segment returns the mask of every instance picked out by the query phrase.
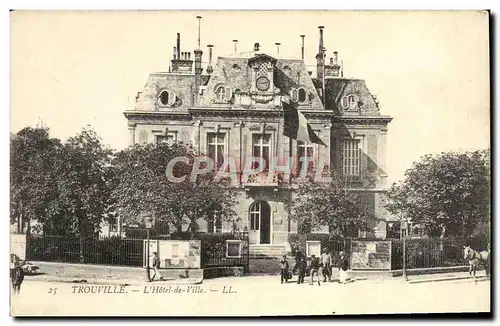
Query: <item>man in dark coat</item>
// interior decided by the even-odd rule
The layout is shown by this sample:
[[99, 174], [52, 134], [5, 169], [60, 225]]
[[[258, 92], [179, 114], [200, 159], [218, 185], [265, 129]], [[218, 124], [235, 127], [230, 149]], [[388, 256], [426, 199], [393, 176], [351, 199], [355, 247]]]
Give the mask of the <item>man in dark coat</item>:
[[301, 263], [302, 258], [305, 258], [303, 253], [300, 250], [298, 246], [295, 249], [295, 263], [294, 267], [292, 271], [292, 273], [296, 273], [299, 263], [300, 261]]
[[11, 277], [13, 292], [14, 296], [19, 294], [21, 285], [24, 279], [24, 272], [19, 262], [15, 262], [14, 264], [14, 268], [11, 269]]
[[316, 255], [311, 255], [311, 261], [310, 280], [310, 285], [313, 285], [314, 281], [314, 275], [318, 276], [317, 277], [319, 287], [320, 285], [320, 272], [319, 272], [321, 265], [320, 259], [314, 256]]
[[282, 285], [284, 280], [287, 284], [288, 282], [289, 265], [285, 254], [280, 261], [281, 277], [281, 281]]
[[302, 256], [300, 261], [295, 265], [298, 269], [298, 279], [297, 284], [301, 284], [304, 283], [304, 278], [306, 273], [307, 263], [304, 256]]

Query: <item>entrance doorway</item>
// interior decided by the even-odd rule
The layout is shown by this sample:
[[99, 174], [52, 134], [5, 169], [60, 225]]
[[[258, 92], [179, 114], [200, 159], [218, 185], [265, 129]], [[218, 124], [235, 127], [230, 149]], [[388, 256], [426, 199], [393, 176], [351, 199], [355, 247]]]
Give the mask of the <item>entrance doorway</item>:
[[264, 201], [256, 201], [250, 206], [249, 225], [249, 237], [250, 243], [255, 244], [270, 244], [271, 240], [270, 227], [271, 227], [270, 208], [269, 204]]

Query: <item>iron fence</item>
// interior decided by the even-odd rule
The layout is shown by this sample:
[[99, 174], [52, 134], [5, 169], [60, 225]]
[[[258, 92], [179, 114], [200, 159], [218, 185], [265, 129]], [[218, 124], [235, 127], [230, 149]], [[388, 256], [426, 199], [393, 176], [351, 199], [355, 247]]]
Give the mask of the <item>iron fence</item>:
[[[463, 247], [467, 242], [467, 240], [455, 239], [409, 239], [405, 241], [406, 243], [406, 268], [410, 269], [461, 266], [467, 264], [463, 257]], [[393, 270], [398, 269], [402, 269], [403, 261], [403, 242], [400, 240], [392, 240], [392, 244], [391, 267]]]
[[[27, 236], [27, 260], [69, 263], [80, 263], [125, 266], [143, 266], [144, 238], [122, 238], [118, 237], [100, 238], [86, 238], [82, 240], [75, 237], [49, 236]], [[248, 272], [249, 258], [249, 243], [247, 234], [234, 235], [230, 234], [197, 235], [194, 239], [201, 240], [201, 268], [212, 267], [228, 267], [241, 266]], [[227, 256], [227, 240], [240, 240], [241, 245], [239, 255]]]
[[[410, 269], [461, 266], [468, 264], [463, 257], [463, 246], [469, 243], [470, 239], [409, 239], [404, 241], [406, 242], [406, 268]], [[342, 250], [349, 258], [352, 254], [352, 241], [383, 241], [385, 240], [355, 239], [337, 239], [329, 241], [328, 247], [335, 261], [339, 258], [339, 254]], [[385, 241], [391, 241], [391, 270], [403, 269], [403, 242], [400, 240], [389, 239]]]

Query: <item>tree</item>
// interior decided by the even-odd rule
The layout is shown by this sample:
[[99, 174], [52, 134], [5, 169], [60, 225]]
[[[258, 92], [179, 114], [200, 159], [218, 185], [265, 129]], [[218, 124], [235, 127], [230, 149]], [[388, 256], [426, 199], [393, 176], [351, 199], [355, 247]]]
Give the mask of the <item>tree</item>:
[[291, 219], [298, 222], [299, 228], [299, 233], [307, 233], [320, 227], [327, 225], [332, 236], [336, 236], [347, 237], [356, 236], [359, 228], [362, 228], [370, 217], [362, 200], [359, 194], [355, 192], [346, 191], [344, 182], [339, 177], [333, 177], [329, 182], [311, 182], [300, 184], [292, 201], [287, 204], [291, 206]]
[[67, 227], [66, 231], [58, 230], [58, 234], [72, 235], [80, 239], [80, 258], [83, 259], [85, 237], [94, 235], [99, 230], [100, 224], [110, 204], [111, 189], [108, 170], [110, 165], [112, 151], [102, 144], [100, 139], [92, 129], [86, 128], [82, 132], [71, 138], [61, 147], [56, 164], [57, 177], [54, 181], [57, 187], [58, 199], [50, 202], [50, 210], [54, 218], [44, 221], [48, 228], [56, 223]]
[[58, 139], [49, 137], [49, 128], [35, 128], [27, 127], [15, 134], [11, 134], [10, 147], [10, 197], [11, 223], [17, 223], [19, 233], [23, 232], [25, 226], [28, 233], [31, 232], [31, 225], [33, 220], [42, 221], [50, 218], [49, 204], [57, 198], [57, 189], [54, 183], [54, 179], [57, 175], [55, 168], [58, 152], [61, 147], [61, 143]]
[[[174, 226], [177, 232], [190, 232], [193, 236], [198, 228], [197, 222], [200, 218], [209, 221], [214, 217], [214, 212], [218, 213], [222, 220], [229, 221], [233, 220], [236, 215], [232, 208], [235, 203], [235, 193], [228, 183], [213, 181], [214, 173], [208, 173], [197, 177], [196, 182], [190, 182], [190, 174], [195, 159], [197, 155], [192, 148], [181, 143], [170, 144], [148, 144], [144, 146], [135, 145], [118, 153], [114, 161], [113, 166], [117, 186], [113, 192], [113, 199], [116, 203], [118, 214], [125, 219], [143, 225], [142, 217], [144, 213], [153, 214], [158, 219], [169, 223]], [[173, 182], [168, 180], [166, 173], [168, 163], [173, 159], [179, 157], [186, 157], [190, 163], [177, 163], [174, 167], [174, 177], [187, 176], [183, 182]]]
[[387, 208], [390, 212], [396, 215], [411, 218], [412, 222], [422, 225], [429, 235], [443, 238], [448, 235], [468, 237], [479, 231], [478, 226], [489, 225], [490, 215], [490, 175], [489, 150], [458, 153], [449, 152], [436, 155], [426, 155], [420, 161], [413, 164], [412, 168], [406, 171], [404, 180], [393, 184], [388, 194], [389, 200]]

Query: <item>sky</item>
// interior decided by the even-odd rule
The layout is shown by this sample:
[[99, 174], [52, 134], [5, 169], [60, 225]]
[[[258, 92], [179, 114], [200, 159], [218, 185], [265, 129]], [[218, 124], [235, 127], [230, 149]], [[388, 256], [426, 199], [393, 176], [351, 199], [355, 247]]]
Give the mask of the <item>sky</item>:
[[[208, 61], [207, 44], [214, 44], [214, 58], [234, 53], [234, 39], [239, 40], [237, 52], [250, 52], [255, 42], [261, 43], [261, 51], [276, 57], [301, 58], [301, 34], [305, 34], [305, 61], [314, 71], [319, 36], [318, 25], [324, 25], [324, 41], [328, 58], [337, 50], [344, 64], [345, 77], [364, 78], [371, 92], [379, 97], [382, 114], [394, 117], [388, 128], [386, 164], [389, 182], [403, 179], [405, 170], [423, 155], [448, 151], [490, 148], [489, 26], [487, 14], [480, 12], [408, 12], [262, 11], [249, 12], [227, 11], [195, 11], [176, 12], [158, 11], [56, 12], [16, 11], [11, 13], [11, 101], [10, 130], [15, 133], [26, 126], [35, 126], [41, 121], [50, 128], [52, 136], [65, 139], [76, 134], [87, 125], [91, 125], [110, 147], [117, 149], [127, 147], [128, 133], [123, 111], [133, 109], [135, 96], [144, 86], [150, 73], [167, 71], [176, 41], [176, 33], [181, 33], [181, 51], [192, 51], [197, 47], [198, 15], [202, 16], [201, 29], [201, 44], [204, 51], [203, 61]], [[281, 42], [279, 57], [275, 44]]]

